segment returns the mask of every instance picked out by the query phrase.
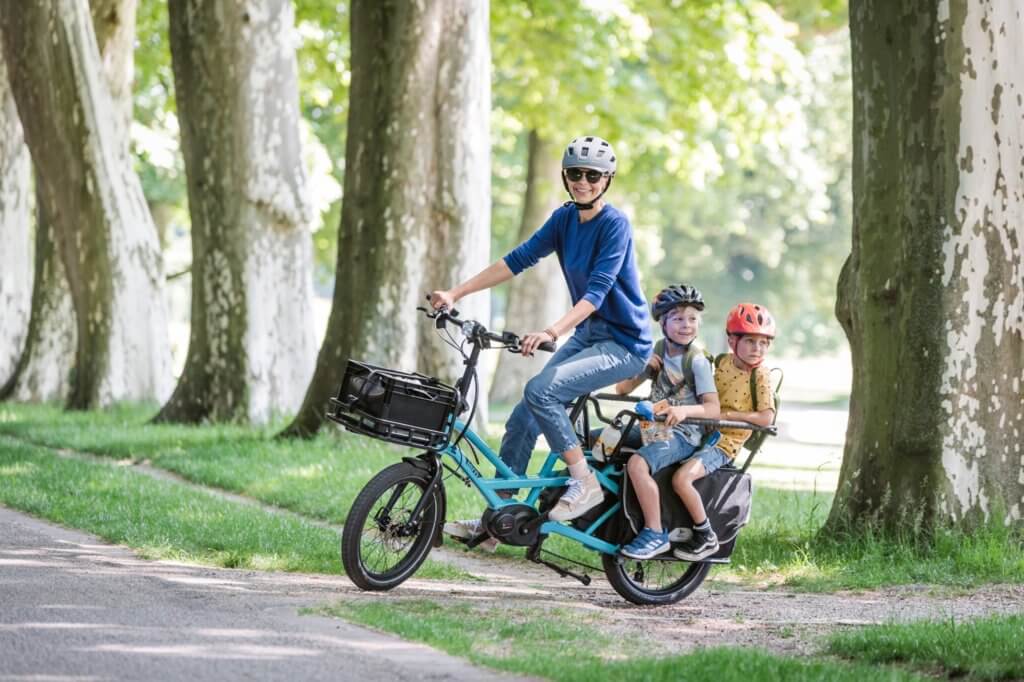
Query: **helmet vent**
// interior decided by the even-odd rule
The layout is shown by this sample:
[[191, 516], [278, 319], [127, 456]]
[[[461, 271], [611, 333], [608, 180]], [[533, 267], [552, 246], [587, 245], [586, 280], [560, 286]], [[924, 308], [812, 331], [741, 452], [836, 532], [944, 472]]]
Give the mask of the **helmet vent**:
[[587, 142], [593, 142], [594, 138], [591, 136], [584, 139]]
[[589, 156], [589, 147], [585, 146], [581, 148], [581, 152], [580, 156], [584, 157]]

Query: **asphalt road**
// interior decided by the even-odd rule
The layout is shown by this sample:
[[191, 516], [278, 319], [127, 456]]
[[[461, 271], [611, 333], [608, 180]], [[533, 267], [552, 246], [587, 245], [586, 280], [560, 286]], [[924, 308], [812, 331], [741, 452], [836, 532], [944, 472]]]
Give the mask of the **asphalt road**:
[[298, 614], [300, 609], [330, 603], [339, 590], [352, 590], [342, 578], [223, 570], [142, 560], [124, 548], [109, 545], [91, 536], [61, 528], [0, 507], [0, 680], [188, 680], [192, 682], [211, 680], [361, 680], [511, 680], [437, 651], [325, 617]]

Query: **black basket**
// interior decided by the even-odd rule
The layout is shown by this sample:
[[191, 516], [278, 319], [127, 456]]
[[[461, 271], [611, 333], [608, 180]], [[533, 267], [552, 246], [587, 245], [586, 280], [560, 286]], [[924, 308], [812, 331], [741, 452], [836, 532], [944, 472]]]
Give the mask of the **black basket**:
[[458, 393], [454, 388], [428, 376], [388, 369], [349, 359], [343, 380], [336, 397], [331, 399], [327, 417], [351, 431], [401, 445], [438, 450], [447, 446], [451, 437], [453, 417], [459, 403]]

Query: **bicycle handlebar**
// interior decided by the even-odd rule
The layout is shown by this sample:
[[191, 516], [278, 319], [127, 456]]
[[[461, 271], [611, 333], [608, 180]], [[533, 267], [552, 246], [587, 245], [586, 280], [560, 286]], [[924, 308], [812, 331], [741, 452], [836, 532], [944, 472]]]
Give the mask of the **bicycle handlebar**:
[[[508, 331], [504, 331], [500, 333], [491, 332], [482, 324], [473, 320], [464, 320], [459, 317], [458, 310], [453, 308], [449, 310], [443, 307], [436, 310], [429, 310], [423, 307], [418, 307], [427, 317], [435, 320], [438, 330], [449, 324], [459, 327], [465, 336], [478, 343], [485, 348], [490, 347], [488, 342], [494, 342], [514, 353], [521, 353], [521, 338], [515, 333]], [[536, 349], [548, 352], [554, 352], [557, 348], [553, 342], [542, 342]]]

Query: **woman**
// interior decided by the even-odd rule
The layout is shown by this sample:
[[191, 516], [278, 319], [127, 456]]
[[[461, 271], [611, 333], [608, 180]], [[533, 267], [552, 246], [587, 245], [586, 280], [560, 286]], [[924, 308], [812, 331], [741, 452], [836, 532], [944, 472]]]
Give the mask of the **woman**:
[[467, 281], [451, 289], [431, 292], [432, 307], [452, 306], [464, 296], [501, 284], [554, 252], [558, 256], [574, 307], [544, 330], [527, 333], [522, 340], [522, 354], [531, 356], [541, 342], [554, 341], [574, 330], [570, 339], [554, 354], [543, 370], [526, 384], [523, 400], [516, 405], [507, 423], [500, 450], [501, 459], [517, 474], [524, 474], [539, 433], [543, 433], [552, 451], [559, 453], [568, 465], [570, 478], [567, 490], [549, 514], [550, 519], [563, 522], [580, 516], [604, 500], [600, 485], [584, 459], [583, 451], [566, 410], [566, 405], [580, 396], [642, 372], [652, 349], [649, 312], [640, 286], [629, 219], [602, 198], [616, 173], [616, 158], [610, 143], [594, 135], [571, 140], [562, 157], [562, 182], [572, 200], [556, 210], [536, 233], [501, 259]]

